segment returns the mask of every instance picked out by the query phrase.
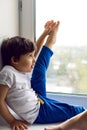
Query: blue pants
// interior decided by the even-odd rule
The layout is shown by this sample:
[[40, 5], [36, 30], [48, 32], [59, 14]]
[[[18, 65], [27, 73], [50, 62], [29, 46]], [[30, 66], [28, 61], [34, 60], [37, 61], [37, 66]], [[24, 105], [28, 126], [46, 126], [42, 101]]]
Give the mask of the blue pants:
[[62, 103], [58, 101], [50, 99], [46, 96], [46, 73], [50, 60], [51, 57], [53, 53], [50, 49], [45, 46], [44, 45], [39, 55], [35, 66], [32, 74], [31, 83], [32, 87], [36, 92], [40, 98], [44, 101], [44, 104], [41, 104], [40, 107], [39, 114], [37, 118], [34, 123], [39, 123], [37, 124], [42, 123], [40, 124], [49, 123], [54, 123], [64, 121], [84, 111], [85, 109], [83, 107], [79, 106], [75, 106], [64, 103]]

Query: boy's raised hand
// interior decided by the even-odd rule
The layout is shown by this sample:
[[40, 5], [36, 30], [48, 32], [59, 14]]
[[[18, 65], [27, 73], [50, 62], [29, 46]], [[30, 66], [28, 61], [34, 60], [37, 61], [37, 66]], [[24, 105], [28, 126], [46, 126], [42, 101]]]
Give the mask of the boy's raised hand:
[[[46, 46], [48, 46], [49, 48], [51, 48], [51, 46], [53, 44], [53, 40], [55, 42], [55, 39], [54, 38], [55, 38], [54, 33], [56, 35], [56, 32], [57, 32], [59, 25], [60, 22], [58, 21], [58, 22], [54, 22], [54, 20], [50, 20], [50, 21], [48, 21], [45, 23], [45, 25], [44, 25], [44, 30], [40, 37], [38, 38], [38, 40], [36, 41], [37, 51], [36, 50], [35, 57], [37, 57], [43, 45], [45, 44]], [[45, 41], [45, 38], [47, 40], [46, 43], [44, 42]], [[46, 38], [47, 38], [47, 39]]]
[[60, 23], [59, 21], [55, 22], [53, 21], [55, 20], [49, 20], [51, 21], [47, 21], [44, 26], [45, 30], [46, 31], [48, 35], [53, 31], [57, 31], [56, 28], [57, 30]]
[[49, 20], [51, 21], [47, 21], [44, 26], [45, 30], [45, 31], [49, 36], [49, 34], [52, 30], [55, 24], [54, 20]]

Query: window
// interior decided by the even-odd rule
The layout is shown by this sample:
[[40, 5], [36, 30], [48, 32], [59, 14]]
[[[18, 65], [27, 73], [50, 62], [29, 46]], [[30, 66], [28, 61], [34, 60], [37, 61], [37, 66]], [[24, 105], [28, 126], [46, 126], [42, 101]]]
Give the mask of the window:
[[43, 26], [47, 20], [51, 20], [52, 19], [56, 20], [60, 20], [60, 26], [57, 38], [57, 41], [54, 48], [54, 55], [51, 60], [51, 61], [47, 74], [47, 91], [50, 92], [68, 93], [73, 94], [87, 94], [87, 20], [86, 15], [87, 9], [86, 4], [86, 0], [40, 0], [42, 1], [36, 0], [36, 39], [37, 39], [43, 30]]

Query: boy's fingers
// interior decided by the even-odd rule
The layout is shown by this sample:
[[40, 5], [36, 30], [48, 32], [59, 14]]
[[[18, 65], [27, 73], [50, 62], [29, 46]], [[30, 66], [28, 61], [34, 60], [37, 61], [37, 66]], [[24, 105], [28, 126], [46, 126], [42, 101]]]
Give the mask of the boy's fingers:
[[55, 22], [52, 20], [48, 21], [47, 21], [44, 27], [46, 27], [44, 28], [48, 27], [53, 23]]
[[59, 27], [60, 21], [55, 22], [52, 20], [50, 21], [49, 21], [44, 25], [46, 26], [44, 26], [48, 33], [49, 34], [53, 31], [57, 30]]
[[46, 29], [50, 31], [52, 31], [56, 24], [56, 22], [49, 22], [51, 23], [47, 23], [49, 24], [45, 26], [45, 30]]
[[53, 31], [55, 28], [58, 28], [60, 24], [60, 21], [59, 21], [55, 22], [55, 23], [53, 27]]
[[55, 22], [52, 20], [50, 21], [49, 21], [45, 24], [44, 28], [45, 26], [45, 29], [50, 29], [51, 30], [58, 26], [59, 26], [60, 22], [60, 21]]
[[57, 25], [59, 26], [60, 22], [61, 21], [57, 21]]

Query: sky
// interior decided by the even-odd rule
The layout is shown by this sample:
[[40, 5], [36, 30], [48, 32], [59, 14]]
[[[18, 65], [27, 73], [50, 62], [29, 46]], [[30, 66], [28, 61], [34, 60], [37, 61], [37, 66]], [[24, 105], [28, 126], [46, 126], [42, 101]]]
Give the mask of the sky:
[[53, 19], [56, 21], [59, 20], [60, 22], [60, 26], [57, 38], [59, 47], [60, 46], [83, 46], [83, 45], [87, 46], [87, 12], [87, 7], [86, 0], [40, 0], [36, 0], [36, 29], [37, 37], [39, 37], [39, 36], [43, 30], [43, 25], [44, 25], [46, 21]]

